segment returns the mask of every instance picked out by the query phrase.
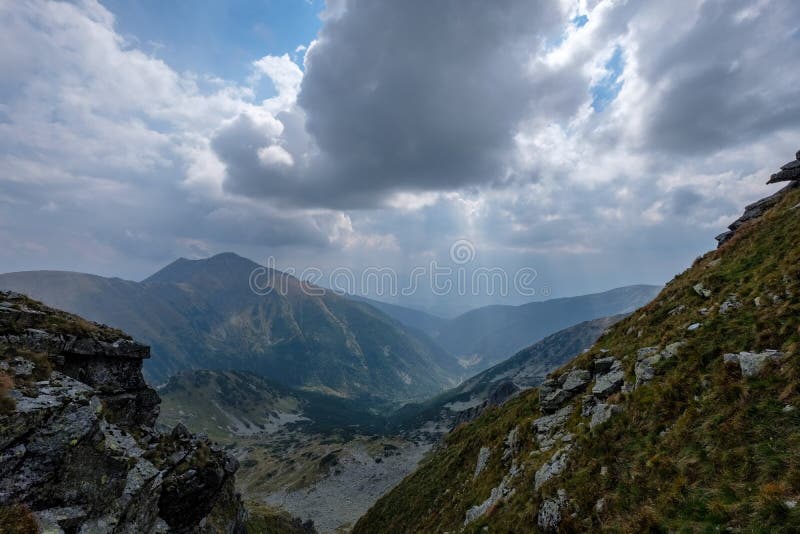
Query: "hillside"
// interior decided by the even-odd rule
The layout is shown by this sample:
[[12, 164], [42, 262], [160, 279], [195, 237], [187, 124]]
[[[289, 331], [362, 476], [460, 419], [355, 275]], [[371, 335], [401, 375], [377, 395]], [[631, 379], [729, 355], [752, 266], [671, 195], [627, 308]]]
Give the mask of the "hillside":
[[259, 265], [233, 254], [221, 254], [205, 260], [178, 260], [140, 283], [76, 273], [42, 271], [0, 274], [0, 287], [27, 293], [50, 304], [125, 330], [152, 347], [154, 357], [145, 364], [145, 373], [152, 382], [161, 382], [180, 370], [202, 368], [247, 370], [291, 386], [346, 397], [374, 397], [390, 401], [417, 399], [433, 395], [457, 383], [463, 371], [456, 361], [423, 334], [406, 327], [370, 305], [327, 292], [321, 296], [311, 296], [301, 289], [299, 280], [287, 276], [287, 291], [258, 296], [249, 287], [250, 274]]
[[437, 326], [439, 332], [428, 332], [443, 348], [463, 362], [468, 362], [474, 371], [486, 369], [549, 335], [584, 321], [620, 314], [629, 313], [655, 298], [660, 288], [655, 286], [637, 285], [614, 289], [601, 293], [535, 302], [517, 306], [496, 305], [482, 307], [464, 314]]
[[381, 500], [355, 526], [354, 533], [380, 532], [392, 528], [408, 532], [480, 532], [487, 527], [498, 532], [569, 531], [654, 532], [689, 531], [795, 532], [800, 524], [800, 411], [800, 239], [800, 192], [795, 171], [789, 185], [768, 202], [752, 204], [717, 249], [696, 260], [693, 266], [672, 280], [655, 300], [615, 325], [587, 352], [554, 373], [548, 381], [452, 432], [422, 467]]

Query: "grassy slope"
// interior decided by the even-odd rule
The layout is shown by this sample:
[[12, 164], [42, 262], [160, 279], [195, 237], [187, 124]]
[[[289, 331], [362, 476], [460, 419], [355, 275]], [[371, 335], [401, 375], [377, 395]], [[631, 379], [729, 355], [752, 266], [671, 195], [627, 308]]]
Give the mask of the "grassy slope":
[[[542, 500], [564, 487], [569, 499], [560, 528], [570, 530], [711, 532], [720, 526], [751, 532], [794, 532], [800, 524], [800, 508], [784, 504], [800, 497], [800, 410], [784, 411], [785, 406], [800, 407], [800, 364], [797, 357], [800, 340], [800, 219], [800, 190], [794, 190], [764, 217], [743, 227], [730, 242], [698, 259], [692, 267], [669, 283], [657, 299], [617, 325], [590, 350], [566, 367], [585, 367], [605, 349], [624, 361], [628, 381], [632, 381], [637, 348], [686, 340], [677, 358], [664, 361], [656, 379], [628, 395], [616, 394], [625, 411], [591, 432], [576, 412], [568, 424], [576, 443], [564, 474], [534, 492], [533, 475], [553, 452], [538, 453], [530, 424], [539, 415], [537, 390], [533, 390], [448, 435], [445, 445], [418, 470], [384, 498], [356, 525], [355, 533], [397, 530], [399, 524], [408, 532], [479, 531], [488, 524], [495, 532], [529, 532], [536, 529], [536, 515]], [[513, 480], [515, 493], [480, 519], [463, 528], [466, 509], [485, 500], [509, 469], [501, 459], [502, 442], [509, 431], [519, 424], [523, 473]], [[776, 348], [787, 354], [781, 366], [774, 366], [757, 378], [743, 379], [738, 369], [723, 365], [724, 353]], [[479, 449], [486, 445], [493, 449], [486, 470], [474, 482], [472, 475]], [[721, 315], [719, 305], [734, 292], [744, 307]], [[691, 287], [700, 282], [713, 292], [708, 300], [695, 293]], [[594, 507], [600, 497], [606, 500], [602, 512]], [[703, 323], [700, 329], [687, 331], [688, 324]]]

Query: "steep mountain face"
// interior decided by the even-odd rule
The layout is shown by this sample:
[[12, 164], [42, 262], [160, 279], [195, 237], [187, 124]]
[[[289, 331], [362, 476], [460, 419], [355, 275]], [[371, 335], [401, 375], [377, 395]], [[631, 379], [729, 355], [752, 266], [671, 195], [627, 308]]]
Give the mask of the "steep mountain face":
[[475, 371], [485, 369], [504, 360], [519, 351], [551, 334], [581, 322], [619, 314], [629, 313], [652, 300], [661, 288], [655, 286], [638, 285], [614, 289], [606, 292], [575, 297], [554, 299], [517, 306], [486, 306], [464, 314], [438, 327], [438, 334], [429, 331], [441, 346]]
[[458, 424], [474, 419], [490, 407], [499, 405], [521, 392], [541, 384], [547, 375], [591, 347], [604, 331], [624, 317], [623, 315], [583, 322], [555, 333], [524, 349], [508, 359], [467, 380], [458, 386], [423, 403], [406, 405], [393, 416], [394, 424], [406, 428], [412, 428], [432, 422], [440, 429], [449, 430]]
[[154, 390], [145, 384], [141, 371], [142, 361], [150, 356], [148, 347], [137, 343], [124, 333], [45, 306], [19, 294], [0, 291], [0, 489], [0, 532], [192, 532], [243, 533], [245, 514], [241, 500], [234, 490], [234, 475], [239, 463], [207, 440], [179, 426], [166, 435], [154, 430], [160, 400]]
[[556, 372], [542, 384], [450, 433], [443, 445], [422, 467], [376, 504], [354, 529], [355, 533], [378, 532], [399, 524], [404, 532], [472, 532], [585, 531], [642, 532], [699, 531], [792, 532], [800, 525], [800, 463], [800, 359], [800, 189], [795, 178], [770, 206], [737, 225], [718, 248], [695, 261], [692, 267], [671, 281], [654, 301], [613, 326], [590, 350]]
[[233, 254], [222, 254], [206, 260], [178, 260], [141, 283], [70, 273], [41, 271], [0, 275], [0, 287], [26, 292], [46, 302], [123, 329], [152, 346], [155, 356], [144, 368], [150, 380], [161, 381], [179, 370], [197, 368], [248, 370], [289, 385], [347, 397], [369, 396], [393, 401], [427, 397], [457, 382], [462, 372], [456, 361], [425, 335], [409, 329], [366, 303], [353, 301], [328, 291], [323, 295], [308, 294], [297, 279], [271, 271], [274, 280], [281, 280], [286, 289], [259, 296], [250, 289], [250, 275], [259, 265]]

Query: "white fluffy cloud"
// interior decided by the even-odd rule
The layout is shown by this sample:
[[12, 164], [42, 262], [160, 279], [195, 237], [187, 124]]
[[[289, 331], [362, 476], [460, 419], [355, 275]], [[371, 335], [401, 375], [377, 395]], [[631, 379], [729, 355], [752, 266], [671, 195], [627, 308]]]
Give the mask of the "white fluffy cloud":
[[[112, 14], [96, 1], [64, 2], [0, 2], [0, 250], [3, 270], [47, 267], [140, 276], [177, 255], [200, 255], [231, 249], [256, 257], [275, 253], [287, 264], [408, 266], [447, 255], [450, 241], [465, 237], [477, 243], [479, 262], [510, 267], [533, 265], [559, 295], [637, 281], [662, 282], [713, 243], [713, 237], [748, 202], [766, 193], [765, 178], [800, 147], [800, 74], [793, 67], [800, 54], [800, 5], [790, 0], [526, 1], [453, 3], [345, 1], [329, 3], [318, 38], [288, 55], [255, 57], [248, 80], [221, 81], [212, 73], [181, 73], [118, 35]], [[580, 14], [588, 19], [583, 26], [571, 22]]]

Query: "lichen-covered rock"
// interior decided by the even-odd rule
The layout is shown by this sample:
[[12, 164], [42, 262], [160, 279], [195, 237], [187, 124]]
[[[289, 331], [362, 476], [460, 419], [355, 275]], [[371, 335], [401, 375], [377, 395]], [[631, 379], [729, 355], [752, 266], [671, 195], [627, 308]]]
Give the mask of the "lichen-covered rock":
[[550, 459], [541, 466], [536, 472], [534, 478], [534, 489], [537, 490], [544, 484], [553, 478], [561, 474], [566, 467], [568, 459], [568, 455], [572, 445], [568, 445], [563, 448], [555, 452]]
[[562, 518], [562, 511], [566, 504], [567, 500], [566, 491], [562, 489], [559, 489], [555, 498], [549, 498], [544, 500], [539, 510], [537, 517], [537, 524], [539, 528], [546, 532], [552, 532], [557, 530]]
[[487, 447], [481, 447], [478, 456], [474, 473], [473, 478], [477, 478], [484, 469], [488, 461], [490, 454], [490, 449]]
[[704, 287], [702, 283], [698, 283], [693, 286], [693, 290], [699, 295], [705, 298], [709, 298], [712, 294], [712, 292], [708, 289]]
[[121, 332], [46, 307], [19, 294], [0, 292], [0, 359], [4, 370], [14, 373], [15, 383], [9, 394], [13, 402], [13, 411], [0, 413], [0, 506], [25, 504], [45, 532], [103, 532], [126, 533], [168, 532], [223, 532], [231, 534], [243, 531], [244, 509], [232, 483], [238, 462], [207, 441], [185, 432], [162, 435], [153, 428], [160, 401], [155, 391], [146, 385], [141, 373], [142, 359], [149, 357], [149, 349], [134, 342]]

